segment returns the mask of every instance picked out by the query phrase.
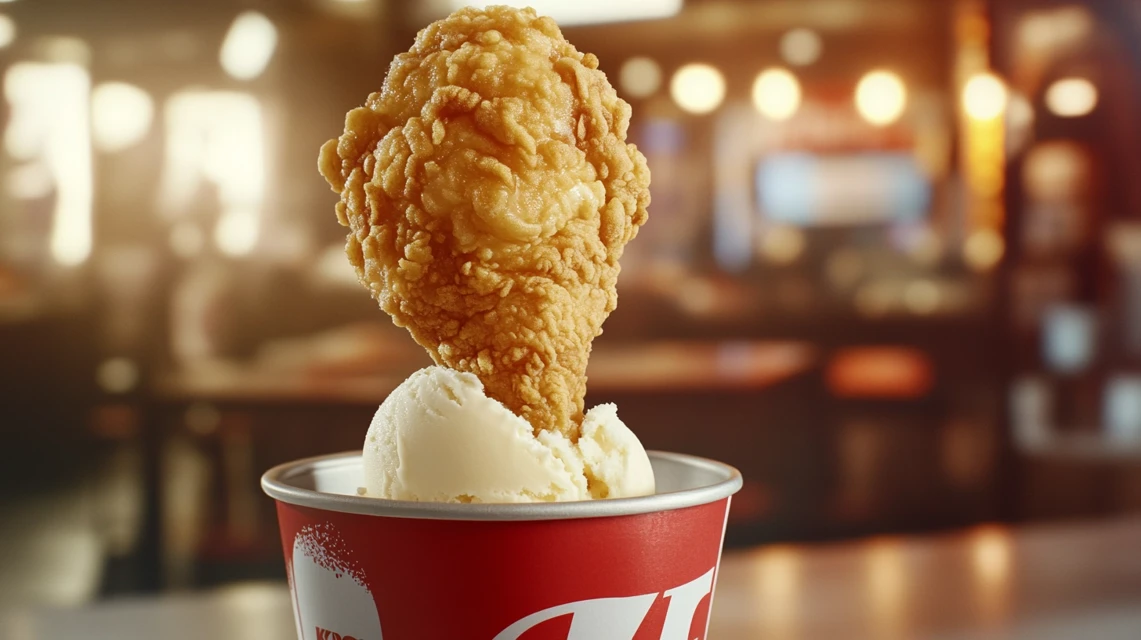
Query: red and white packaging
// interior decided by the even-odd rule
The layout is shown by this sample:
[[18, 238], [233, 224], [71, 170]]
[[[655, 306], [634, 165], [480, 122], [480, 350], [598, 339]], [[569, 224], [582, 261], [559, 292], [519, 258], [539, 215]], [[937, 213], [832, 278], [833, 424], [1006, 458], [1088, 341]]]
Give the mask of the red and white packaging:
[[274, 468], [262, 477], [263, 490], [276, 499], [299, 640], [705, 640], [730, 498], [742, 486], [739, 472], [728, 465], [686, 455], [650, 452], [659, 493], [641, 498], [538, 504], [444, 504], [382, 500], [356, 495], [361, 476], [360, 454], [341, 454], [299, 461]]

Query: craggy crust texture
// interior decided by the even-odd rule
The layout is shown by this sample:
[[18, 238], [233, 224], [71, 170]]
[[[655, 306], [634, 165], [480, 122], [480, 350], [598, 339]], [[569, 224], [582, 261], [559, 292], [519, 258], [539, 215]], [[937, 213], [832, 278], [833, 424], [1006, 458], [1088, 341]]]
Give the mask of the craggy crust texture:
[[564, 39], [555, 22], [527, 10], [493, 7], [485, 10], [463, 9], [421, 31], [412, 48], [394, 59], [381, 91], [347, 114], [344, 134], [322, 146], [319, 169], [340, 198], [335, 210], [339, 221], [350, 228], [346, 251], [360, 278], [380, 304], [440, 364], [476, 374], [492, 396], [539, 430], [556, 429], [576, 439], [583, 414], [587, 363], [592, 341], [617, 302], [616, 286], [622, 249], [647, 219], [650, 175], [643, 155], [626, 138], [631, 109], [609, 84], [594, 55], [580, 53]]

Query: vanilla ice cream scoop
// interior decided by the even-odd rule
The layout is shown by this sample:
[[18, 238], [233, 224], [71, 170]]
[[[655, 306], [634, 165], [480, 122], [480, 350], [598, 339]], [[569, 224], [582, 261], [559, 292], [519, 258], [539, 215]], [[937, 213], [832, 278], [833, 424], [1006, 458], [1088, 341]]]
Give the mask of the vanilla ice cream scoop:
[[432, 365], [413, 374], [391, 393], [374, 416], [364, 445], [364, 492], [368, 496], [398, 500], [501, 503], [516, 502], [567, 501], [652, 495], [656, 487], [649, 459], [639, 440], [618, 417], [613, 404], [596, 406], [585, 414], [580, 437], [573, 443], [559, 431], [542, 430], [536, 436], [531, 425], [485, 394], [483, 385], [474, 374]]

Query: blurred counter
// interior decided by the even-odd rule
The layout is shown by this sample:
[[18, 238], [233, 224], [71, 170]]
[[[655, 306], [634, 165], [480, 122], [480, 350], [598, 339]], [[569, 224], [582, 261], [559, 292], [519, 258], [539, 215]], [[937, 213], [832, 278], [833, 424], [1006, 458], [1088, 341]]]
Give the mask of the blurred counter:
[[[1141, 519], [1064, 526], [1025, 528], [983, 527], [935, 537], [880, 538], [834, 545], [761, 547], [727, 554], [721, 568], [709, 637], [718, 640], [741, 640], [756, 638], [811, 640], [906, 638], [914, 640], [1071, 640], [1075, 638], [1134, 640], [1141, 636], [1141, 557], [1137, 553]], [[32, 640], [130, 640], [159, 637], [169, 640], [282, 640], [294, 634], [288, 592], [283, 584], [253, 584], [200, 594], [121, 600], [74, 610], [50, 610], [0, 615], [0, 636]]]
[[[267, 345], [246, 362], [223, 362], [161, 373], [150, 382], [143, 418], [147, 504], [140, 565], [148, 570], [141, 583], [150, 587], [218, 584], [246, 576], [275, 575], [279, 558], [273, 505], [258, 491], [258, 475], [276, 464], [308, 456], [357, 449], [377, 406], [408, 374], [430, 363], [424, 351], [405, 337], [363, 326]], [[808, 343], [771, 341], [739, 342], [656, 341], [596, 345], [590, 361], [588, 406], [613, 401], [647, 448], [686, 452], [727, 461], [755, 481], [793, 487], [802, 496], [791, 466], [779, 458], [804, 460], [803, 452], [812, 447], [811, 431], [791, 429], [797, 421], [820, 422], [805, 411], [811, 396], [811, 375], [819, 363], [817, 349]], [[729, 527], [730, 544], [756, 540], [765, 513], [798, 524], [799, 504], [822, 504], [821, 500], [765, 498], [757, 502], [758, 487], [751, 484], [743, 494]], [[765, 531], [784, 536], [783, 529], [769, 525]]]
[[[250, 364], [223, 362], [167, 373], [158, 377], [153, 390], [158, 400], [171, 402], [202, 401], [250, 403], [265, 402], [331, 402], [377, 405], [415, 369], [430, 364], [425, 355], [402, 348], [387, 355], [383, 347], [361, 345], [362, 352], [376, 354], [372, 360], [342, 359], [336, 363], [315, 357], [298, 362], [302, 357], [272, 357]], [[809, 344], [797, 342], [656, 342], [645, 344], [598, 346], [592, 353], [588, 374], [591, 393], [698, 391], [761, 389], [807, 371], [816, 361], [816, 352]]]

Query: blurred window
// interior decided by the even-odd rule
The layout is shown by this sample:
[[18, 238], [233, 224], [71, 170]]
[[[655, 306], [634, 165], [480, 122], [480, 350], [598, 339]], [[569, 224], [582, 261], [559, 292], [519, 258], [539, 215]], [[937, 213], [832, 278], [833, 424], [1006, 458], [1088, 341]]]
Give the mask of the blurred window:
[[[17, 161], [16, 170], [42, 165], [50, 176], [50, 189], [54, 189], [54, 203], [50, 237], [50, 253], [55, 262], [66, 265], [75, 265], [85, 262], [92, 250], [92, 211], [93, 185], [89, 122], [90, 77], [86, 69], [75, 63], [20, 62], [12, 65], [4, 75], [4, 95], [11, 108], [11, 118], [4, 134], [4, 147], [8, 155]], [[7, 186], [17, 198], [32, 192], [38, 197], [43, 190], [19, 189], [20, 180], [14, 180]], [[30, 169], [23, 175], [33, 175], [34, 171]]]
[[1095, 311], [1088, 307], [1065, 305], [1058, 305], [1047, 310], [1044, 317], [1043, 336], [1044, 359], [1051, 370], [1065, 374], [1075, 374], [1086, 370], [1093, 361], [1097, 336], [1097, 320]]
[[161, 195], [163, 212], [175, 218], [192, 207], [205, 185], [215, 186], [222, 211], [215, 228], [214, 238], [219, 250], [228, 255], [243, 255], [252, 251], [258, 239], [266, 174], [262, 107], [257, 98], [247, 93], [215, 91], [184, 91], [171, 96], [165, 106], [166, 136], [166, 155], [163, 171]]
[[931, 185], [911, 153], [872, 153], [826, 156], [803, 153], [780, 153], [765, 157], [758, 165], [756, 171], [757, 196], [762, 216], [767, 220], [805, 226], [865, 224], [917, 219], [928, 213], [931, 197]]

